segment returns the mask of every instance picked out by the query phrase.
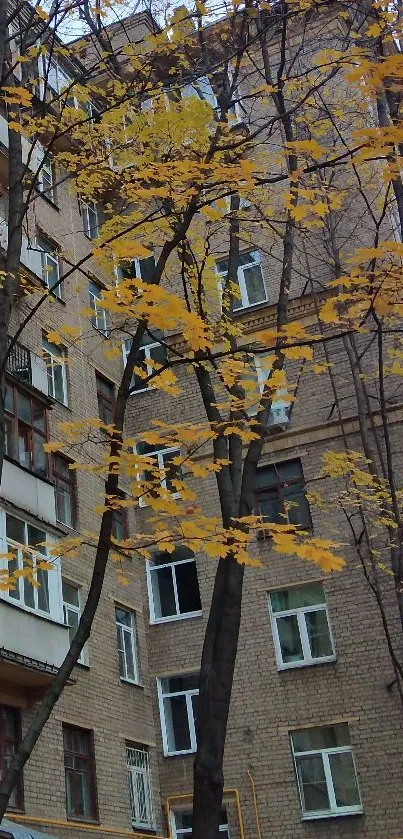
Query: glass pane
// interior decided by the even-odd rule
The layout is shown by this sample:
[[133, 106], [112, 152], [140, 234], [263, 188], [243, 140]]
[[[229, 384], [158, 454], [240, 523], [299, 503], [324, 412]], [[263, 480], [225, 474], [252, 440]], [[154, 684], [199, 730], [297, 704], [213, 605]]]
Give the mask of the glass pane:
[[175, 825], [176, 829], [191, 830], [192, 826], [192, 812], [182, 812], [178, 811], [180, 812], [175, 813]]
[[38, 428], [40, 430], [45, 431], [46, 426], [45, 419], [45, 408], [39, 403], [32, 401], [33, 423], [34, 427]]
[[278, 484], [278, 477], [274, 466], [268, 466], [261, 468], [257, 469], [256, 473], [255, 482], [256, 489], [260, 489], [266, 487], [270, 487]]
[[63, 594], [63, 598], [64, 602], [75, 606], [79, 609], [79, 591], [76, 586], [72, 585], [65, 581], [62, 582]]
[[166, 488], [171, 492], [176, 492], [177, 490], [172, 482], [181, 478], [181, 470], [180, 466], [172, 463], [172, 460], [180, 455], [179, 449], [174, 451], [167, 453], [163, 455], [164, 468], [165, 472]]
[[155, 617], [158, 618], [171, 616], [177, 614], [175, 599], [171, 566], [155, 569], [151, 569], [151, 583]]
[[43, 569], [38, 569], [37, 574], [37, 580], [40, 586], [37, 591], [38, 601], [38, 608], [43, 611], [49, 613], [50, 611], [49, 597], [48, 582], [48, 571]]
[[295, 609], [312, 605], [317, 605], [325, 603], [324, 593], [322, 583], [318, 582], [300, 586], [296, 586], [289, 589], [284, 589], [271, 593], [271, 604], [274, 612]]
[[244, 268], [243, 272], [248, 298], [247, 303], [250, 305], [264, 301], [266, 299], [266, 295], [262, 272], [260, 265], [257, 265], [252, 267]]
[[155, 274], [155, 262], [154, 255], [146, 258], [139, 260], [141, 279], [145, 282], [153, 282]]
[[133, 641], [132, 630], [127, 630], [123, 632], [123, 637], [125, 653], [126, 667], [126, 678], [134, 680], [136, 675], [135, 670], [134, 658]]
[[18, 417], [28, 424], [32, 423], [31, 422], [31, 407], [30, 400], [23, 394], [17, 391], [17, 411]]
[[327, 615], [325, 610], [319, 610], [305, 613], [305, 618], [312, 658], [318, 658], [333, 655], [333, 650], [329, 630]]
[[46, 454], [43, 447], [45, 440], [45, 438], [38, 434], [34, 432], [33, 435], [33, 460], [32, 467], [34, 471], [38, 474], [42, 475], [46, 475]]
[[116, 608], [115, 613], [116, 611], [116, 620], [120, 623], [125, 625], [126, 626], [130, 627], [132, 626], [132, 622], [131, 613], [128, 611], [120, 608]]
[[166, 693], [173, 693], [182, 691], [198, 689], [199, 676], [195, 674], [188, 675], [166, 678], [161, 680], [163, 692]]
[[65, 401], [64, 382], [64, 373], [62, 365], [58, 364], [54, 364], [53, 369], [54, 386], [53, 391], [53, 395], [55, 399], [62, 403], [66, 402]]
[[59, 480], [56, 484], [56, 496], [57, 516], [57, 520], [67, 526], [71, 527], [73, 526], [72, 505], [70, 493]]
[[338, 807], [351, 807], [360, 805], [360, 799], [354, 766], [353, 759], [351, 752], [344, 752], [337, 754], [330, 754], [329, 758], [336, 801]]
[[320, 749], [334, 748], [339, 746], [350, 745], [350, 740], [347, 722], [335, 725], [321, 728], [315, 727], [308, 729], [292, 732], [292, 738], [294, 751], [299, 752]]
[[43, 531], [33, 526], [28, 524], [27, 528], [28, 532], [28, 544], [34, 547], [38, 547], [39, 552], [46, 554], [46, 549], [39, 543], [46, 542], [46, 533]]
[[307, 527], [311, 526], [310, 508], [303, 487], [299, 487], [295, 485], [288, 487], [284, 487], [283, 491], [285, 506], [288, 516], [288, 520], [293, 524]]
[[30, 455], [30, 428], [22, 423], [18, 423], [18, 462], [23, 466], [29, 469], [31, 464]]
[[13, 401], [13, 388], [8, 385], [5, 389], [5, 410], [11, 412], [12, 414], [14, 410]]
[[200, 595], [195, 560], [181, 564], [174, 565], [174, 571], [176, 575], [176, 579], [179, 607], [179, 612], [183, 614], [200, 610], [201, 606]]
[[269, 522], [286, 524], [286, 519], [283, 514], [284, 512], [282, 509], [279, 496], [276, 490], [270, 491], [262, 491], [258, 493], [258, 504], [259, 514]]
[[165, 715], [167, 734], [168, 748], [170, 752], [187, 750], [191, 747], [187, 708], [186, 695], [179, 695], [164, 700]]
[[[8, 567], [9, 575], [12, 576], [19, 566], [17, 552], [11, 545], [7, 545], [7, 552], [14, 554], [14, 558], [8, 561]], [[16, 580], [13, 588], [8, 588], [8, 596], [14, 599], [20, 600], [20, 587], [21, 581]]]
[[286, 663], [298, 661], [302, 661], [304, 657], [302, 647], [297, 617], [295, 614], [283, 617], [277, 618], [277, 628], [280, 642], [282, 658], [283, 662]]
[[34, 588], [27, 578], [23, 578], [23, 601], [27, 607], [34, 609], [35, 607]]
[[79, 613], [74, 611], [71, 609], [65, 608], [65, 621], [69, 627], [69, 640], [71, 645], [77, 631], [79, 620]]
[[165, 347], [161, 345], [156, 345], [151, 348], [149, 352], [151, 359], [155, 362], [161, 365], [165, 364], [167, 360], [167, 356]]
[[5, 454], [10, 457], [14, 457], [14, 449], [13, 426], [13, 422], [12, 418], [5, 415]]
[[298, 758], [297, 765], [302, 801], [302, 807], [304, 812], [311, 812], [330, 809], [330, 805], [322, 758], [319, 754], [318, 756], [306, 757]]
[[21, 544], [26, 544], [26, 536], [25, 523], [11, 515], [6, 515], [6, 533], [8, 538], [13, 540]]

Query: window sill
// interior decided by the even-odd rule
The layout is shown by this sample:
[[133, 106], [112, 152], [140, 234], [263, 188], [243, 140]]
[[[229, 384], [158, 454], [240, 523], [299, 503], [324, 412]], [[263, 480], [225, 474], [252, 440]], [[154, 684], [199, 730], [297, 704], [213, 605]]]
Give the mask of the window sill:
[[132, 828], [137, 831], [154, 833], [156, 832], [156, 828], [155, 824], [151, 825], [146, 825], [138, 823], [134, 821], [132, 821]]
[[301, 669], [308, 667], [316, 666], [329, 663], [335, 663], [337, 659], [336, 655], [335, 655], [309, 661], [305, 661], [295, 662], [284, 664], [278, 664], [277, 668], [278, 672], [283, 672], [289, 670]]
[[36, 189], [37, 195], [42, 197], [46, 202], [48, 204], [52, 207], [58, 212], [60, 212], [60, 208], [54, 199], [50, 198], [47, 194], [42, 192], [42, 190], [41, 190], [36, 187]]
[[105, 331], [92, 324], [92, 328], [105, 338], [108, 339], [109, 337], [109, 332], [107, 331]]
[[164, 618], [160, 618], [150, 619], [150, 625], [159, 625], [169, 623], [178, 622], [189, 619], [201, 617], [202, 615], [202, 610], [182, 615], [168, 616]]
[[[53, 291], [50, 291], [49, 287], [43, 279], [41, 277], [41, 283], [44, 289], [44, 290], [48, 291], [53, 299], [58, 301], [59, 302], [64, 306], [66, 306], [66, 302], [63, 298], [58, 295]], [[63, 280], [62, 279], [61, 284], [63, 284]]]
[[134, 687], [144, 690], [144, 685], [139, 682], [134, 681], [120, 676], [120, 682], [131, 686]]
[[314, 821], [327, 819], [332, 818], [336, 818], [352, 816], [356, 816], [363, 815], [363, 807], [356, 807], [348, 810], [337, 812], [323, 812], [316, 814], [308, 814], [302, 815], [301, 821]]
[[100, 819], [90, 818], [86, 818], [82, 816], [79, 816], [67, 815], [67, 821], [76, 823], [80, 824], [84, 824], [95, 825], [99, 826], [102, 823], [98, 820]]
[[192, 755], [196, 754], [196, 749], [191, 749], [191, 750], [169, 753], [164, 753], [164, 757], [169, 759], [171, 758], [192, 756]]
[[269, 302], [267, 298], [266, 299], [252, 304], [240, 306], [234, 310], [232, 310], [232, 314], [235, 318], [236, 315], [246, 313], [244, 312], [254, 311], [268, 305]]

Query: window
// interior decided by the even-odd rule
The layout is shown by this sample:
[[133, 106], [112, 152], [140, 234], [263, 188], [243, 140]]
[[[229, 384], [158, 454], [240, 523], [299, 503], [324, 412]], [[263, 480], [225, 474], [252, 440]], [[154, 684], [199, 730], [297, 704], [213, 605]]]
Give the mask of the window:
[[119, 657], [119, 673], [121, 679], [138, 684], [139, 682], [136, 642], [135, 617], [133, 613], [121, 607], [116, 607], [115, 612], [117, 636], [117, 645]]
[[157, 680], [163, 743], [163, 749], [166, 756], [196, 752], [196, 728], [197, 704], [199, 691], [198, 686], [198, 675], [182, 675], [178, 676], [168, 677]]
[[[140, 392], [152, 387], [152, 381], [149, 385], [144, 379], [149, 376], [160, 366], [166, 365], [167, 359], [166, 348], [159, 341], [154, 339], [158, 336], [162, 337], [162, 333], [156, 330], [153, 336], [146, 334], [139, 349], [137, 362], [131, 385], [131, 392]], [[128, 338], [123, 343], [123, 357], [125, 367], [129, 353], [131, 347], [132, 339]]]
[[206, 76], [198, 78], [194, 81], [183, 86], [181, 90], [181, 96], [185, 99], [194, 96], [206, 101], [214, 110], [217, 106], [217, 98], [210, 81]]
[[[69, 628], [69, 643], [71, 644], [76, 634], [81, 615], [80, 591], [79, 587], [63, 580], [62, 584], [63, 596], [63, 608], [64, 622]], [[78, 660], [82, 664], [87, 664], [87, 656], [86, 647], [84, 647]]]
[[91, 731], [67, 725], [63, 725], [64, 757], [66, 788], [66, 809], [68, 818], [75, 818], [89, 820], [97, 819], [96, 783], [95, 778], [95, 763], [93, 747], [93, 736]]
[[174, 620], [183, 617], [191, 617], [201, 614], [201, 604], [195, 559], [191, 551], [183, 547], [177, 547], [173, 554], [161, 553], [154, 554], [153, 562], [147, 564], [147, 575], [150, 609], [151, 623]]
[[123, 266], [119, 266], [118, 273], [125, 279], [138, 278], [147, 283], [151, 283], [154, 281], [155, 273], [155, 258], [153, 254], [142, 259], [133, 259], [130, 263]]
[[6, 422], [5, 451], [6, 455], [15, 460], [22, 466], [42, 477], [47, 476], [47, 457], [43, 447], [48, 438], [46, 409], [45, 404], [22, 390], [18, 387], [7, 382], [5, 400]]
[[322, 583], [318, 582], [275, 591], [271, 593], [269, 598], [271, 611], [273, 634], [278, 665], [281, 669], [335, 660], [335, 656], [330, 627], [327, 607]]
[[87, 203], [81, 202], [81, 210], [83, 221], [83, 227], [85, 235], [92, 240], [95, 239], [99, 236], [99, 214], [97, 206], [94, 202], [89, 202]]
[[[128, 534], [127, 509], [123, 507], [119, 507], [121, 508], [114, 509], [113, 513], [112, 530], [112, 535], [117, 541], [121, 541], [127, 538]], [[124, 493], [119, 491], [117, 494], [117, 498], [124, 500], [126, 496]]]
[[105, 308], [102, 307], [101, 303], [103, 296], [102, 288], [92, 281], [89, 284], [89, 298], [90, 306], [93, 311], [91, 319], [92, 326], [104, 335], [107, 336], [109, 331], [109, 315]]
[[55, 186], [54, 167], [51, 160], [48, 155], [45, 154], [41, 163], [41, 168], [38, 176], [37, 185], [38, 190], [46, 196], [51, 202], [55, 203]]
[[63, 299], [63, 285], [60, 279], [60, 268], [58, 255], [54, 245], [47, 239], [43, 236], [36, 237], [36, 246], [40, 251], [41, 255], [42, 277], [42, 281], [53, 294], [60, 299]]
[[291, 733], [291, 741], [300, 795], [303, 818], [307, 819], [350, 814], [363, 812], [347, 723], [295, 731]]
[[149, 758], [149, 752], [147, 746], [136, 744], [126, 746], [127, 767], [128, 773], [130, 797], [132, 816], [132, 826], [139, 828], [153, 829], [154, 825]]
[[[259, 251], [250, 251], [239, 255], [239, 259], [237, 273], [237, 280], [239, 288], [239, 296], [233, 299], [232, 306], [233, 311], [249, 307], [267, 301], [267, 295], [262, 271]], [[222, 284], [225, 285], [228, 271], [228, 260], [221, 260], [216, 263], [219, 277], [222, 278]]]
[[40, 98], [43, 98], [45, 90], [45, 84], [55, 95], [59, 95], [63, 89], [67, 87], [71, 84], [71, 80], [62, 69], [57, 61], [49, 56], [49, 54], [39, 56], [38, 62], [40, 86], [39, 91]]
[[55, 454], [53, 460], [53, 475], [55, 488], [56, 514], [57, 521], [71, 528], [75, 527], [76, 519], [76, 497], [75, 472], [69, 468], [70, 461], [62, 455]]
[[[173, 839], [182, 839], [182, 837], [191, 837], [192, 833], [192, 811], [188, 810], [171, 810], [171, 827]], [[219, 828], [219, 835], [220, 839], [230, 839], [227, 813], [224, 807], [221, 812], [221, 822]]]
[[[259, 406], [259, 400], [260, 396], [263, 392], [266, 382], [270, 374], [271, 366], [265, 355], [255, 356], [249, 363], [242, 383], [245, 388], [246, 403], [248, 416], [252, 417], [256, 414]], [[286, 425], [289, 420], [288, 411], [290, 402], [285, 399], [280, 397], [287, 395], [287, 390], [282, 388], [278, 388], [275, 393], [268, 419], [268, 427], [282, 425]]]
[[106, 426], [113, 422], [113, 418], [115, 402], [115, 391], [114, 384], [96, 373], [96, 380], [97, 396], [99, 416]]
[[49, 538], [46, 532], [29, 523], [8, 514], [4, 514], [7, 546], [7, 552], [13, 555], [12, 559], [7, 560], [7, 565], [10, 574], [30, 568], [36, 585], [31, 582], [28, 577], [20, 577], [16, 580], [13, 588], [8, 589], [7, 597], [31, 610], [60, 619], [60, 599], [58, 565], [53, 561], [55, 568], [49, 571], [44, 565], [51, 561], [46, 548], [42, 543], [46, 542]]
[[48, 395], [67, 407], [68, 404], [67, 381], [66, 371], [67, 353], [65, 348], [48, 341], [44, 334], [42, 340], [43, 355], [45, 359], [47, 367], [48, 383]]
[[[20, 740], [21, 727], [20, 712], [14, 708], [4, 705], [0, 705], [0, 782], [11, 761], [12, 757], [19, 746]], [[17, 783], [12, 792], [8, 804], [8, 808], [23, 809], [23, 793], [22, 776], [19, 776]]]
[[296, 459], [281, 463], [259, 468], [256, 473], [256, 488], [258, 512], [268, 522], [284, 524], [288, 523], [306, 528], [311, 528], [312, 524], [309, 506], [304, 487], [305, 483], [300, 459]]
[[[180, 457], [180, 449], [172, 447], [161, 449], [155, 446], [144, 443], [137, 443], [137, 449], [138, 454], [150, 457], [155, 461], [155, 467], [147, 466], [144, 470], [142, 478], [145, 481], [155, 481], [156, 477], [155, 472], [159, 471], [161, 487], [178, 496], [178, 491], [175, 482], [181, 479], [181, 466], [173, 462], [176, 458]], [[142, 498], [140, 502], [143, 506], [146, 505], [146, 498]]]

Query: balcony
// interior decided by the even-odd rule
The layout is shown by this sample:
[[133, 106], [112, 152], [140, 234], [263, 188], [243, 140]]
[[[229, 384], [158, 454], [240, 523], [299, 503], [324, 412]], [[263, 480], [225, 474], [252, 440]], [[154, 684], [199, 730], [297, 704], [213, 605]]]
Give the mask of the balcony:
[[[47, 369], [45, 360], [34, 353], [18, 342], [16, 342], [11, 349], [6, 364], [6, 372], [15, 378], [33, 387], [48, 396], [48, 388]], [[11, 342], [10, 336], [7, 342]]]
[[0, 598], [0, 682], [4, 688], [6, 682], [18, 693], [24, 695], [28, 702], [39, 696], [51, 681], [67, 652], [69, 645], [69, 630], [67, 626], [52, 620], [42, 618]]
[[[29, 241], [27, 236], [23, 234], [22, 239], [20, 263], [36, 276], [42, 279], [42, 262], [40, 250], [33, 247], [33, 243]], [[8, 242], [8, 225], [6, 219], [0, 215], [0, 246], [7, 254]]]
[[3, 470], [0, 491], [0, 497], [5, 499], [20, 509], [28, 512], [41, 521], [50, 524], [56, 525], [55, 491], [53, 483], [32, 473], [15, 463], [5, 459], [3, 465]]

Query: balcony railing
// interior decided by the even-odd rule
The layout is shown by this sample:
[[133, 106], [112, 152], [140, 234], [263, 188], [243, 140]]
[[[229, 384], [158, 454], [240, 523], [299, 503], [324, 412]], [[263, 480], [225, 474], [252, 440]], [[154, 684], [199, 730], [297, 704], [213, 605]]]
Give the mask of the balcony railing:
[[[7, 361], [6, 369], [9, 374], [28, 384], [32, 385], [32, 378], [31, 355], [30, 351], [21, 344], [17, 342], [11, 348]], [[9, 336], [8, 343], [10, 344], [12, 339]]]

